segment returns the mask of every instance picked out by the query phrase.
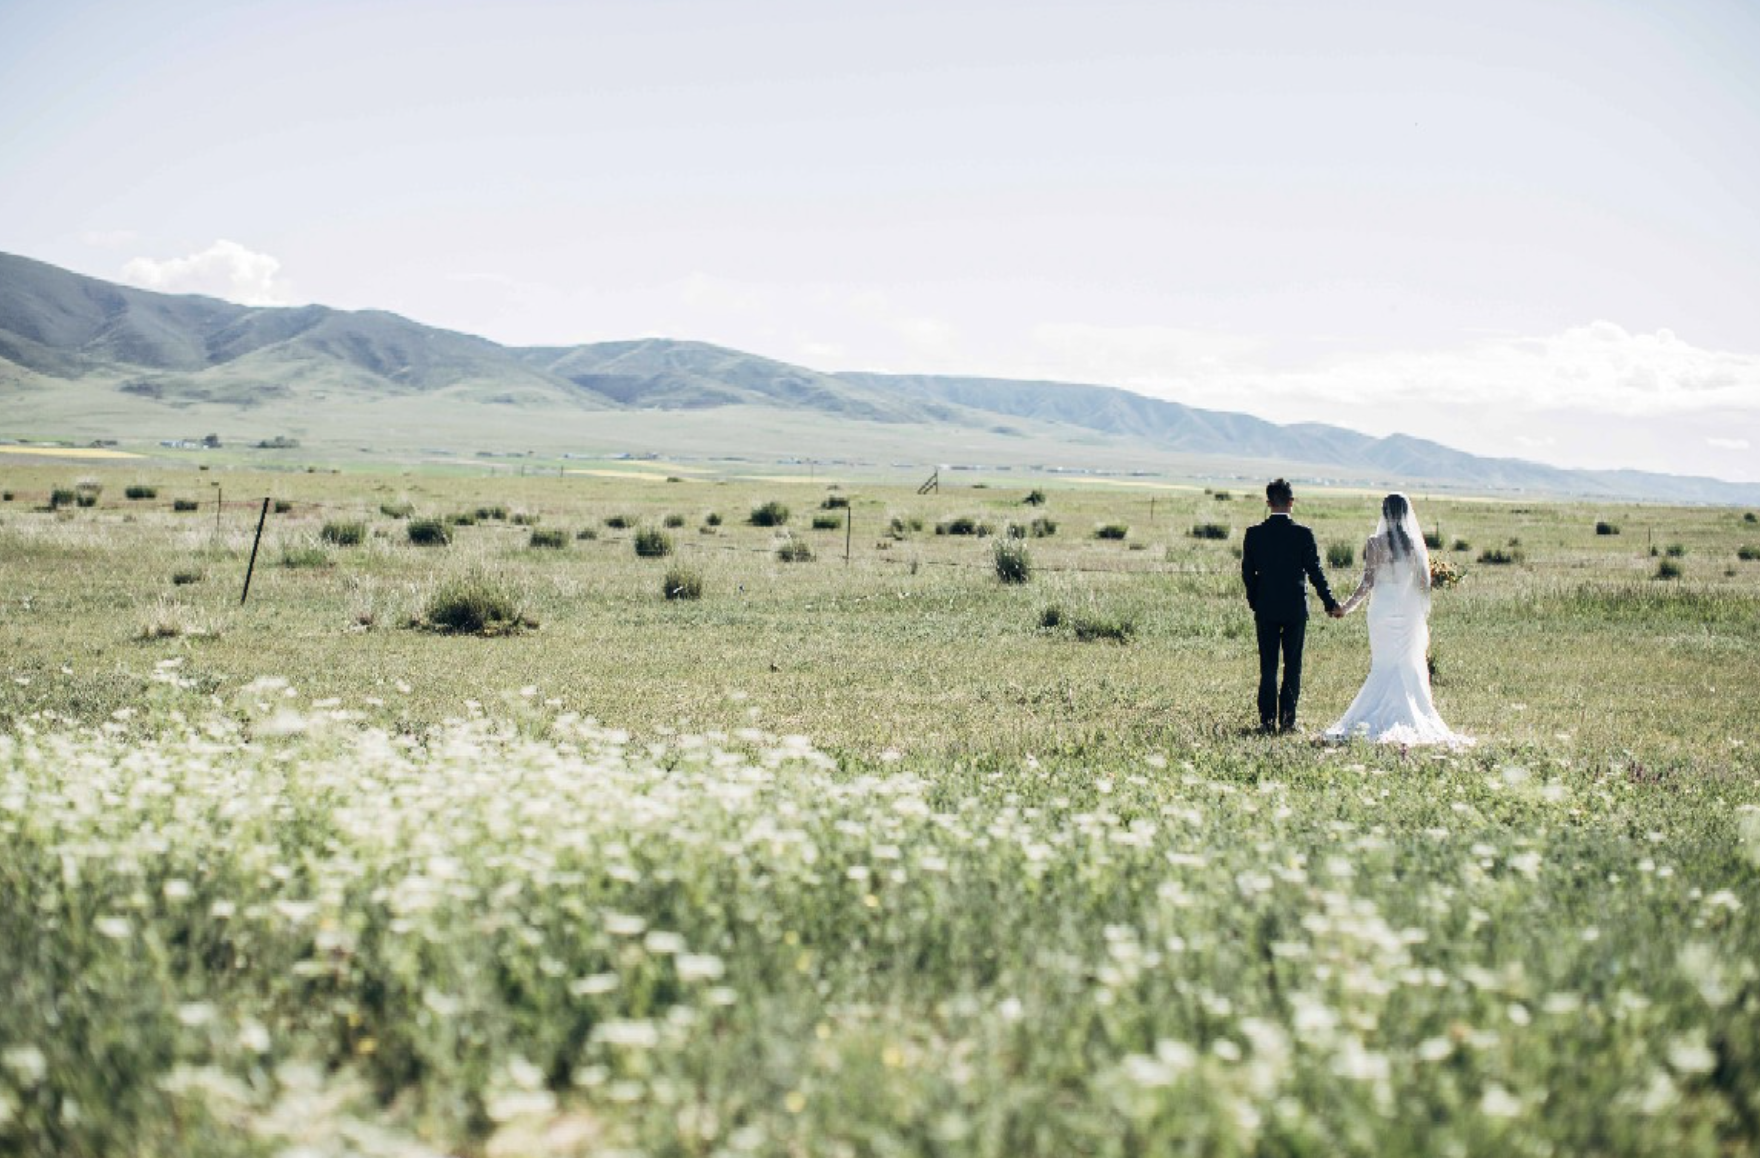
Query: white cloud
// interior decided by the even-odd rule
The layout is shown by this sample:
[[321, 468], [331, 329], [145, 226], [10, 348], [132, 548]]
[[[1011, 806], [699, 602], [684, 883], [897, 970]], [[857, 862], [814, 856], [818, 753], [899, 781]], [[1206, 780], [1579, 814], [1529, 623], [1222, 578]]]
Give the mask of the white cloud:
[[1153, 327], [1118, 328], [1078, 324], [1042, 325], [1034, 331], [1039, 363], [1032, 372], [1140, 389], [1194, 404], [1238, 407], [1249, 396], [1263, 408], [1309, 410], [1314, 406], [1405, 406], [1420, 402], [1532, 412], [1588, 411], [1632, 417], [1731, 411], [1760, 416], [1760, 355], [1730, 353], [1693, 347], [1668, 329], [1635, 334], [1609, 322], [1598, 321], [1547, 336], [1485, 338], [1455, 350], [1335, 356], [1324, 364], [1294, 369], [1270, 369], [1263, 363], [1263, 343], [1236, 335]]
[[275, 283], [281, 263], [272, 256], [252, 251], [237, 243], [222, 239], [200, 253], [162, 261], [141, 257], [129, 261], [120, 272], [123, 280], [139, 287], [163, 292], [205, 294], [247, 305], [281, 305], [289, 300], [282, 286]]
[[1195, 406], [1251, 414], [1279, 423], [1326, 422], [1377, 435], [1405, 433], [1479, 454], [1520, 456], [1567, 467], [1630, 467], [1684, 474], [1708, 472], [1743, 482], [1755, 477], [1742, 452], [1760, 441], [1760, 356], [1696, 348], [1668, 330], [1639, 334], [1599, 320], [1544, 336], [1481, 335], [1447, 350], [1339, 353], [1329, 340], [1299, 335], [1255, 337], [1167, 327], [1113, 327], [1084, 324], [1041, 325], [1016, 358], [988, 370], [997, 376], [1085, 382], [1117, 386]]
[[908, 357], [929, 357], [947, 360], [955, 357], [960, 335], [956, 327], [944, 319], [906, 312], [897, 308], [888, 294], [875, 290], [864, 290], [845, 297], [844, 305], [848, 316], [891, 336]]
[[483, 284], [507, 289], [518, 288], [522, 283], [508, 275], [491, 272], [473, 272], [468, 271], [447, 274], [446, 281], [463, 284]]
[[677, 290], [679, 298], [688, 305], [709, 310], [745, 313], [760, 309], [767, 305], [767, 295], [755, 286], [723, 278], [701, 271], [693, 271], [685, 276], [678, 284]]
[[[1223, 375], [1232, 379], [1249, 366], [1263, 344], [1257, 339], [1232, 334], [1158, 326], [1112, 327], [1081, 323], [1053, 323], [1034, 327], [1033, 342], [1052, 367], [1079, 367], [1080, 381], [1128, 387], [1200, 376]], [[1055, 368], [1047, 376], [1061, 376]]]
[[1456, 402], [1534, 411], [1586, 410], [1635, 417], [1727, 410], [1760, 412], [1760, 356], [1706, 350], [1687, 344], [1666, 328], [1652, 333], [1631, 333], [1610, 322], [1598, 321], [1543, 338], [1489, 340], [1461, 350], [1422, 354], [1395, 354], [1347, 362], [1319, 376], [1333, 396], [1364, 402], [1391, 401], [1424, 392]]
[[84, 245], [96, 248], [114, 248], [133, 243], [139, 235], [133, 230], [89, 230], [81, 234], [80, 239]]
[[800, 340], [798, 347], [799, 356], [805, 365], [816, 368], [836, 364], [846, 356], [845, 347], [838, 343], [807, 340]]

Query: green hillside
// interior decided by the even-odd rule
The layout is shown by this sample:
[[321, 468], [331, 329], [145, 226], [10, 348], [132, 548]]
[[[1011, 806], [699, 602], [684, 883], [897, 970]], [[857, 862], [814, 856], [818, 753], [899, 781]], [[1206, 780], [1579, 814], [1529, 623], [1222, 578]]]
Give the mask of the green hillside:
[[0, 253], [0, 438], [154, 439], [185, 437], [193, 424], [247, 440], [290, 434], [313, 446], [397, 453], [444, 444], [462, 453], [643, 451], [692, 445], [726, 452], [983, 462], [999, 466], [1040, 463], [1059, 469], [1127, 469], [1194, 476], [1226, 469], [1250, 476], [1271, 472], [1341, 482], [1745, 504], [1760, 502], [1760, 487], [1636, 472], [1572, 472], [1511, 459], [1487, 459], [1402, 435], [1380, 438], [1321, 424], [1280, 425], [1242, 414], [1196, 408], [1107, 386], [939, 376], [827, 373], [705, 343], [654, 339], [559, 347], [513, 348], [379, 311], [341, 311], [322, 306], [248, 307], [199, 296], [161, 294], [107, 283], [25, 258]]

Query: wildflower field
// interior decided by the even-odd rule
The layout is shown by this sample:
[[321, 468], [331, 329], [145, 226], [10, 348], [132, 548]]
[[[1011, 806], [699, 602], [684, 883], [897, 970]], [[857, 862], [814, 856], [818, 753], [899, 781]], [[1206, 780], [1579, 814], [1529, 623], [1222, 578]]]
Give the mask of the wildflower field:
[[[1252, 735], [1255, 652], [1232, 549], [1262, 510], [1256, 495], [1051, 488], [1029, 507], [1010, 483], [932, 494], [851, 484], [224, 472], [227, 507], [197, 471], [80, 465], [91, 504], [52, 504], [75, 472], [47, 465], [7, 470], [0, 540], [0, 1154], [936, 1155], [1747, 1154], [1760, 1140], [1760, 729], [1760, 564], [1738, 554], [1760, 538], [1743, 511], [1416, 499], [1459, 578], [1432, 611], [1437, 704], [1475, 749], [1411, 753]], [[1362, 617], [1311, 627], [1302, 717], [1317, 732], [1348, 703], [1369, 664]], [[1298, 512], [1327, 544], [1362, 546], [1375, 496], [1303, 494]], [[499, 612], [453, 631], [441, 605], [462, 590]], [[263, 495], [273, 499], [247, 602], [238, 601]], [[411, 541], [414, 521], [443, 526], [446, 543]], [[636, 553], [643, 531], [666, 538], [663, 555]]]

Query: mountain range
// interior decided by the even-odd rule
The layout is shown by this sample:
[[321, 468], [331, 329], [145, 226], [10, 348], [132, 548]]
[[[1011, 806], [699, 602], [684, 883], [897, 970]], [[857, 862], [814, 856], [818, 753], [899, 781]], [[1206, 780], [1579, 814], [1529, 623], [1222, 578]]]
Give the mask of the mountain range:
[[656, 339], [516, 349], [379, 311], [345, 311], [322, 306], [251, 307], [200, 296], [164, 294], [117, 285], [19, 256], [0, 254], [0, 387], [5, 437], [75, 422], [81, 431], [170, 429], [195, 417], [311, 425], [325, 414], [352, 416], [354, 428], [469, 431], [478, 449], [496, 449], [497, 431], [518, 439], [540, 430], [589, 444], [594, 431], [633, 411], [750, 419], [754, 414], [808, 421], [807, 429], [850, 432], [854, 423], [940, 433], [957, 441], [978, 434], [995, 454], [1012, 437], [1083, 447], [1097, 466], [1119, 447], [1176, 463], [1229, 461], [1266, 473], [1501, 492], [1737, 504], [1760, 503], [1760, 487], [1711, 479], [1626, 471], [1570, 471], [1515, 459], [1481, 457], [1408, 436], [1375, 437], [1324, 424], [1280, 425], [1242, 414], [1196, 408], [1107, 386], [963, 377], [819, 371], [705, 343]]

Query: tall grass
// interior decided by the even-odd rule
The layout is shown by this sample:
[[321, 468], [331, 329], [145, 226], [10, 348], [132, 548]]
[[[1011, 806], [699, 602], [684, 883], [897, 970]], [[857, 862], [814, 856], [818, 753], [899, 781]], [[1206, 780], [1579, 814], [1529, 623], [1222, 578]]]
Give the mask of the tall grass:
[[505, 634], [537, 625], [523, 610], [518, 595], [508, 583], [491, 573], [479, 570], [445, 580], [434, 592], [426, 603], [420, 625], [440, 632], [485, 635]]
[[670, 555], [673, 550], [672, 539], [661, 531], [651, 528], [645, 528], [638, 531], [633, 538], [633, 546], [636, 556], [643, 558], [660, 558]]

